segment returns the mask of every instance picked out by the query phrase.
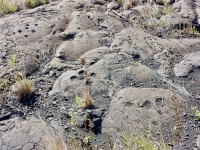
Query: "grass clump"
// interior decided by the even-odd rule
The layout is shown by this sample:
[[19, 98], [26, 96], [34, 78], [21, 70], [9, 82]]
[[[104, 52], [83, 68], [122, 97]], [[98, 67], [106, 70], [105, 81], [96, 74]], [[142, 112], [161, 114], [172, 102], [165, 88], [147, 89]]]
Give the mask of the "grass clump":
[[15, 66], [16, 58], [17, 58], [16, 54], [12, 54], [10, 58], [10, 62], [9, 63], [11, 67], [14, 67]]
[[172, 8], [167, 5], [169, 4], [165, 3], [162, 10], [162, 15], [166, 15], [172, 12]]
[[169, 150], [168, 146], [166, 145], [162, 136], [162, 134], [161, 133], [160, 140], [156, 140], [156, 138], [151, 137], [147, 135], [146, 137], [143, 133], [136, 131], [138, 130], [134, 130], [133, 133], [133, 135], [130, 135], [130, 134], [126, 132], [124, 138], [124, 143], [127, 150], [134, 150], [132, 149], [137, 150]]
[[170, 97], [171, 95], [172, 107], [174, 113], [173, 117], [174, 115], [174, 130], [173, 128], [174, 132], [174, 140], [175, 140], [179, 141], [181, 138], [181, 113], [179, 107], [179, 103], [178, 99], [179, 100], [177, 96], [176, 95], [174, 90], [171, 90]]
[[38, 6], [46, 4], [47, 0], [0, 0], [0, 16], [4, 14], [6, 14], [13, 13], [20, 10], [30, 8], [34, 8]]
[[31, 98], [30, 97], [33, 93], [33, 88], [31, 83], [30, 80], [29, 80], [25, 77], [21, 76], [16, 82], [14, 86], [14, 92], [19, 98], [19, 99], [23, 100], [27, 98]]
[[42, 146], [44, 150], [68, 150], [66, 145], [64, 141], [59, 137], [54, 134], [52, 133], [54, 132], [50, 133], [48, 131], [48, 134], [42, 137]]
[[192, 107], [192, 111], [193, 111], [196, 118], [200, 121], [200, 111], [198, 111], [196, 107]]
[[76, 98], [75, 98], [77, 103], [80, 107], [87, 108], [88, 108], [92, 106], [92, 98], [89, 92], [87, 91], [83, 93], [83, 97], [82, 98], [77, 95], [76, 94]]
[[8, 13], [13, 13], [17, 11], [18, 9], [18, 7], [14, 1], [8, 0], [2, 0], [0, 3], [1, 7], [1, 11], [4, 11], [2, 12], [7, 14]]
[[44, 130], [44, 134], [41, 135], [42, 139], [40, 143], [40, 146], [42, 150], [69, 150], [66, 145], [66, 144], [63, 139], [58, 136], [56, 136], [55, 131], [54, 133], [53, 129], [47, 129], [45, 122], [43, 121], [38, 111], [38, 115], [42, 123]]

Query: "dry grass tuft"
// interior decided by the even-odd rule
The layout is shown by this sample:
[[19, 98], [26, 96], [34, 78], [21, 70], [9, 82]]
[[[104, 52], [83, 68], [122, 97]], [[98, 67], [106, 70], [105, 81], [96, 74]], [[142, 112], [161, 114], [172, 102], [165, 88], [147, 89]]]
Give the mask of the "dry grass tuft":
[[40, 143], [40, 148], [43, 150], [69, 150], [66, 145], [66, 144], [63, 139], [58, 136], [56, 136], [54, 131], [52, 130], [54, 129], [49, 130], [51, 129], [47, 129], [46, 124], [42, 119], [38, 111], [38, 116], [40, 119], [43, 125], [43, 127], [45, 130], [43, 136], [42, 134], [42, 139]]
[[26, 79], [28, 78], [22, 77], [24, 78], [19, 78], [16, 82], [14, 86], [14, 93], [22, 100], [26, 98], [30, 98], [30, 96], [31, 96], [33, 92], [33, 88], [31, 83], [30, 80]]
[[92, 106], [92, 98], [90, 94], [90, 92], [86, 91], [83, 95], [82, 100], [84, 104], [84, 107], [87, 108], [88, 108]]
[[137, 150], [169, 150], [168, 146], [165, 144], [162, 134], [161, 134], [159, 138], [161, 139], [159, 140], [158, 141], [156, 137], [148, 137], [148, 135], [144, 136], [146, 135], [140, 131], [138, 131], [135, 129], [133, 129], [133, 133], [132, 134], [126, 133], [125, 132], [124, 140], [125, 148], [128, 150], [134, 150], [132, 149]]
[[89, 91], [85, 91], [83, 94], [82, 98], [77, 95], [76, 96], [75, 98], [77, 103], [80, 107], [86, 108], [90, 108], [92, 105], [92, 98]]
[[48, 131], [48, 134], [44, 136], [42, 142], [42, 146], [44, 150], [68, 150], [66, 145], [64, 141], [60, 138], [56, 136], [52, 131], [51, 135]]
[[177, 95], [176, 95], [174, 90], [172, 88], [170, 91], [170, 95], [172, 103], [172, 107], [174, 112], [174, 121], [175, 125], [173, 131], [174, 129], [174, 140], [179, 141], [181, 140], [181, 113], [179, 107], [179, 100], [181, 100], [177, 98]]

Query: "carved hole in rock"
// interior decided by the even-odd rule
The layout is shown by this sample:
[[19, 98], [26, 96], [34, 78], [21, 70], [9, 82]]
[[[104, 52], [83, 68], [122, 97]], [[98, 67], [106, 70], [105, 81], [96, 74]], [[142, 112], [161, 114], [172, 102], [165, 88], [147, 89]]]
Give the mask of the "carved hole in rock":
[[28, 37], [28, 35], [23, 35], [26, 37]]
[[72, 81], [78, 78], [76, 77], [78, 76], [71, 76], [70, 78]]
[[27, 26], [29, 26], [28, 22], [26, 25]]
[[30, 29], [27, 27], [25, 27], [25, 29]]
[[133, 57], [134, 60], [136, 60], [140, 59], [140, 55], [138, 54], [134, 54]]
[[36, 27], [38, 24], [35, 24]]
[[14, 34], [15, 34], [15, 32], [11, 33]]
[[152, 124], [156, 126], [159, 124], [155, 121], [152, 121]]
[[194, 71], [195, 70], [190, 70], [189, 73], [193, 73]]
[[147, 107], [145, 108], [149, 109], [153, 106], [151, 106], [151, 102], [148, 100], [146, 100], [143, 105], [143, 107]]
[[90, 86], [92, 83], [92, 81], [88, 80], [86, 81], [86, 85]]
[[77, 73], [80, 75], [82, 75], [84, 72], [84, 70], [81, 70]]
[[200, 69], [200, 66], [198, 66], [198, 69]]
[[21, 33], [22, 31], [23, 30], [18, 30], [18, 33]]
[[62, 39], [67, 40], [74, 39], [75, 35], [75, 33], [70, 33], [68, 34]]
[[77, 29], [81, 29], [79, 26]]
[[130, 101], [127, 101], [123, 104], [127, 107], [131, 107], [134, 103]]
[[157, 113], [160, 115], [164, 114], [161, 112], [163, 111], [158, 110], [157, 109]]
[[31, 30], [32, 33], [37, 32], [35, 30]]
[[96, 77], [96, 73], [91, 73], [91, 76]]
[[162, 101], [163, 103], [163, 99], [161, 98], [156, 98], [155, 102], [157, 106], [163, 106]]
[[95, 64], [95, 62], [90, 62], [90, 66], [91, 65]]

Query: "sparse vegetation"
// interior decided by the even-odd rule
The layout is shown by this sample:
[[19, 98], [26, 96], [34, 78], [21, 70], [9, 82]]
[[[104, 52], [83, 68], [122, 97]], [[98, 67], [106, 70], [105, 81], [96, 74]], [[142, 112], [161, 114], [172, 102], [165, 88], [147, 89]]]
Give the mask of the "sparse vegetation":
[[182, 34], [186, 34], [195, 36], [196, 37], [200, 37], [200, 32], [199, 31], [194, 25], [190, 24], [181, 24], [177, 25], [175, 29], [172, 30], [172, 33], [177, 33], [178, 32]]
[[159, 12], [157, 10], [155, 13], [155, 17], [158, 19], [160, 19]]
[[86, 91], [83, 96], [82, 100], [84, 103], [84, 107], [87, 108], [91, 107], [92, 105], [92, 99], [90, 93], [87, 91]]
[[197, 30], [195, 26], [193, 26], [192, 29], [192, 34], [196, 36], [197, 37], [199, 37], [200, 35], [199, 31]]
[[9, 64], [10, 64], [11, 67], [14, 67], [15, 66], [15, 62], [17, 57], [16, 54], [12, 54], [10, 60]]
[[[45, 135], [42, 136], [41, 147], [44, 150], [68, 150], [68, 149], [66, 145], [66, 144], [63, 139], [55, 135], [56, 134], [52, 131], [54, 130], [48, 130], [45, 126], [45, 124], [44, 126], [45, 131]], [[43, 124], [45, 123], [43, 122], [40, 116], [39, 116], [41, 121], [42, 121]]]
[[61, 63], [61, 68], [64, 69], [67, 65], [65, 63]]
[[160, 136], [160, 140], [157, 141], [156, 138], [154, 138], [150, 136], [144, 136], [146, 135], [141, 132], [142, 131], [138, 131], [134, 129], [133, 128], [133, 133], [134, 134], [130, 135], [131, 134], [126, 132], [124, 136], [124, 143], [127, 150], [134, 150], [132, 149], [137, 150], [169, 150], [168, 146], [166, 145], [162, 136], [162, 133]]
[[0, 79], [0, 91], [4, 91], [8, 86], [9, 88], [10, 82], [7, 80]]
[[147, 27], [147, 23], [145, 22], [143, 22], [142, 25], [143, 27]]
[[2, 0], [0, 4], [1, 4], [1, 11], [2, 11], [7, 14], [8, 13], [13, 13], [17, 11], [18, 10], [18, 6], [16, 5], [17, 4], [12, 1], [6, 0], [7, 1], [3, 0]]
[[165, 15], [167, 14], [167, 4], [165, 2], [162, 12], [162, 14]]
[[171, 7], [169, 7], [167, 3], [165, 3], [163, 8], [162, 13], [164, 15], [171, 13], [172, 11]]
[[44, 149], [45, 150], [68, 150], [68, 149], [65, 143], [61, 138], [56, 136], [56, 135], [52, 133], [53, 134], [47, 133], [49, 134], [43, 137], [42, 145]]
[[75, 120], [76, 112], [75, 113], [73, 109], [70, 109], [69, 113], [70, 117], [70, 121], [71, 125], [74, 125], [75, 124]]
[[82, 98], [77, 95], [76, 96], [75, 98], [77, 103], [79, 106], [84, 108], [88, 108], [92, 106], [92, 99], [90, 94], [87, 90], [86, 93], [85, 91]]
[[200, 111], [197, 110], [196, 107], [192, 107], [192, 112], [193, 110], [195, 116], [199, 121], [200, 119]]
[[131, 73], [131, 68], [130, 67], [126, 67], [126, 69], [127, 73]]
[[122, 3], [122, 0], [117, 0], [118, 3]]
[[37, 6], [46, 4], [46, 0], [1, 0], [0, 3], [0, 15], [11, 13], [13, 13], [22, 9], [32, 8], [37, 7]]
[[14, 86], [14, 89], [13, 90], [15, 94], [19, 97], [19, 99], [23, 100], [25, 99], [29, 99], [33, 92], [33, 88], [31, 83], [30, 80], [29, 81], [26, 77], [22, 76], [18, 78]]
[[171, 90], [171, 97], [172, 105], [174, 113], [174, 121], [175, 123], [173, 131], [174, 129], [174, 140], [179, 141], [181, 138], [181, 117], [180, 113], [178, 100], [175, 94], [175, 91], [173, 90]]

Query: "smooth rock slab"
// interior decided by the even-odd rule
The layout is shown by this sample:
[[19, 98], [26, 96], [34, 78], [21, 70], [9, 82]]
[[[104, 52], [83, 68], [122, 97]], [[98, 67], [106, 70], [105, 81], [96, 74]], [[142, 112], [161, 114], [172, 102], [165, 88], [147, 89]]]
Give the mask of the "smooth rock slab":
[[185, 55], [182, 61], [174, 66], [174, 72], [176, 76], [187, 76], [191, 70], [192, 71], [195, 68], [200, 66], [200, 52], [195, 52], [197, 53], [192, 53]]
[[0, 122], [0, 150], [22, 150], [41, 149], [40, 143], [42, 140], [42, 138], [50, 128], [51, 127], [48, 127], [40, 120], [33, 117], [29, 118], [25, 119], [27, 120], [22, 120], [18, 117], [12, 119], [3, 121]]
[[[116, 94], [112, 100], [110, 108], [106, 117], [103, 122], [102, 127], [102, 133], [107, 134], [116, 135], [122, 133], [122, 134], [126, 132], [126, 131], [133, 130], [133, 127], [138, 127], [138, 126], [143, 129], [147, 130], [150, 122], [151, 122], [154, 127], [153, 130], [160, 130], [159, 126], [163, 123], [165, 124], [171, 121], [172, 121], [173, 117], [172, 105], [171, 96], [172, 96], [170, 90], [166, 89], [155, 88], [136, 88], [128, 87], [130, 88], [125, 88], [121, 90]], [[180, 95], [175, 94], [179, 102], [181, 99]], [[116, 130], [120, 132], [116, 133]]]

